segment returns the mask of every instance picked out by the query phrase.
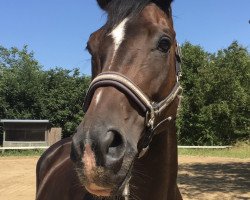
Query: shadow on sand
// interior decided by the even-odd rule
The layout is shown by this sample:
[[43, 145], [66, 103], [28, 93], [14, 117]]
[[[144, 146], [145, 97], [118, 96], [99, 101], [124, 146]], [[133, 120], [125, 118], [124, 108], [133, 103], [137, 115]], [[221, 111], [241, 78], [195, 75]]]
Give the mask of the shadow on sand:
[[[245, 200], [250, 199], [250, 162], [235, 162], [233, 163], [210, 163], [180, 164], [179, 167], [179, 174], [178, 180], [181, 191], [183, 194], [190, 198], [194, 198], [195, 196], [199, 196], [205, 199], [212, 199], [203, 195], [211, 195], [218, 194], [217, 198], [223, 193], [226, 195], [231, 194], [230, 199], [238, 199]], [[220, 200], [221, 199], [228, 199], [221, 196]]]

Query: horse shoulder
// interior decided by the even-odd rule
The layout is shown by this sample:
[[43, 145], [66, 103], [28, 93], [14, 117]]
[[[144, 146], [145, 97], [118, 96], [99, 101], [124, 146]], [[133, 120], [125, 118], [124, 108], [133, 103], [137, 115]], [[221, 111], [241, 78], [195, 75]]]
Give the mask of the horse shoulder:
[[36, 200], [58, 200], [83, 200], [86, 192], [82, 187], [78, 179], [71, 160], [70, 159], [71, 142], [72, 142], [71, 138], [67, 138], [60, 141], [53, 145], [47, 150], [44, 153], [40, 158], [37, 163], [36, 172]]
[[59, 162], [60, 162], [63, 157], [67, 157], [67, 154], [70, 149], [71, 143], [71, 138], [68, 138], [61, 140], [53, 145], [45, 151], [39, 159], [36, 166], [37, 184], [37, 189], [42, 181], [50, 169]]

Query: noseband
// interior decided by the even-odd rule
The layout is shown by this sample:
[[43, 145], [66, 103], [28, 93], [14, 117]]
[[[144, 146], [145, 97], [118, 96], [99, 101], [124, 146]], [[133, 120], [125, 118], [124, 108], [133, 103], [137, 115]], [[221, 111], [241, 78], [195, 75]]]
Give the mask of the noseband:
[[170, 121], [173, 117], [168, 117], [163, 120], [156, 125], [155, 122], [156, 117], [160, 115], [174, 100], [181, 91], [181, 87], [179, 81], [181, 74], [181, 56], [180, 47], [177, 45], [175, 54], [176, 58], [176, 72], [177, 80], [174, 87], [170, 93], [166, 98], [161, 101], [157, 103], [151, 101], [145, 93], [136, 85], [132, 81], [122, 74], [115, 72], [110, 71], [101, 73], [92, 81], [89, 87], [87, 94], [85, 98], [84, 107], [84, 112], [86, 113], [89, 107], [92, 100], [94, 94], [97, 88], [110, 86], [115, 88], [125, 94], [135, 103], [136, 103], [145, 115], [145, 132], [139, 143], [139, 148], [138, 150], [139, 154], [139, 158], [143, 156], [147, 151], [154, 135], [156, 135], [156, 129], [161, 125], [166, 122]]

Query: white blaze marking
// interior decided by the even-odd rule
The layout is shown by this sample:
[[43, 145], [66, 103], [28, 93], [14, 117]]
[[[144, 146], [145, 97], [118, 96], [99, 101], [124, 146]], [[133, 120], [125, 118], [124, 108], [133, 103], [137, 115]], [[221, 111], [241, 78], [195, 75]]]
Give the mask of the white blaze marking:
[[103, 90], [99, 90], [96, 96], [95, 101], [96, 105], [99, 103]]
[[128, 21], [128, 18], [125, 18], [110, 34], [114, 40], [114, 51], [112, 60], [110, 66], [110, 68], [112, 64], [115, 57], [116, 53], [119, 48], [119, 47], [124, 39], [125, 33], [126, 22]]

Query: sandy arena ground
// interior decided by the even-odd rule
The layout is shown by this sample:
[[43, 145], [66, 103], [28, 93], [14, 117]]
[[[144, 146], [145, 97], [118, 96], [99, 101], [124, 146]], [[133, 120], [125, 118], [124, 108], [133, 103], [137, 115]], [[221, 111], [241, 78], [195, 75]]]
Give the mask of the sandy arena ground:
[[[248, 160], [217, 158], [185, 157], [179, 157], [179, 176], [178, 181], [184, 200], [250, 200], [250, 159]], [[5, 157], [0, 159], [0, 200], [35, 200], [35, 168], [38, 157], [29, 158]]]

